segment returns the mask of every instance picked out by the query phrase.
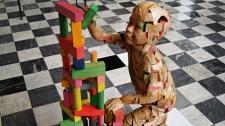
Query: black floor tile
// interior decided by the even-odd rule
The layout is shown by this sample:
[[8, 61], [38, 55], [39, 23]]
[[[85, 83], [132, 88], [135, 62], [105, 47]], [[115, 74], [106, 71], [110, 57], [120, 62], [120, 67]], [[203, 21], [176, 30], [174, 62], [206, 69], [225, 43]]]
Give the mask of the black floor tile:
[[216, 6], [221, 6], [225, 5], [225, 4], [219, 1], [211, 1], [208, 3], [210, 3]]
[[106, 71], [107, 71], [119, 68], [124, 67], [125, 67], [125, 64], [115, 55], [113, 56], [107, 57], [98, 59], [98, 61], [104, 61], [106, 65]]
[[119, 93], [120, 91], [122, 96], [130, 95], [135, 93], [135, 89], [131, 83], [126, 83], [128, 84], [125, 84], [117, 86], [116, 87], [119, 91]]
[[30, 22], [40, 21], [45, 20], [45, 19], [44, 15], [41, 14], [39, 15], [27, 16], [27, 20]]
[[210, 46], [204, 47], [205, 50], [211, 54], [216, 57], [220, 57], [225, 55], [225, 49], [221, 47], [218, 45], [214, 45]]
[[119, 4], [126, 8], [127, 7], [132, 7], [136, 6], [133, 2], [129, 1], [131, 2], [123, 2]]
[[37, 37], [45, 36], [54, 34], [51, 28], [48, 27], [46, 28], [37, 29], [33, 30], [33, 33], [36, 38]]
[[198, 62], [195, 60], [190, 56], [186, 53], [184, 52], [185, 53], [181, 53], [169, 56], [169, 58], [173, 60], [178, 66], [183, 67], [195, 64]]
[[122, 19], [117, 16], [114, 16], [110, 17], [104, 18], [104, 21], [106, 21], [106, 23], [111, 24], [116, 23], [123, 22]]
[[61, 81], [62, 77], [62, 68], [61, 67], [59, 68], [50, 69], [49, 71], [51, 76], [54, 83], [59, 83]]
[[179, 30], [178, 32], [185, 36], [185, 37], [190, 38], [198, 36], [202, 35], [201, 34], [195, 31], [190, 28], [188, 29]]
[[51, 26], [55, 26], [59, 25], [59, 20], [57, 19], [49, 19], [51, 20], [47, 20], [48, 24]]
[[115, 54], [125, 53], [127, 51], [123, 49], [122, 49], [117, 45], [109, 45], [109, 46]]
[[41, 8], [42, 13], [49, 13], [56, 12], [56, 11], [55, 7], [47, 7], [45, 8]]
[[37, 59], [24, 62], [21, 63], [21, 68], [24, 75], [27, 74], [33, 73], [45, 70], [47, 70], [47, 67], [43, 58], [39, 59]]
[[198, 12], [193, 11], [189, 12], [186, 12], [185, 14], [192, 18], [196, 18], [201, 16], [197, 13]]
[[53, 44], [55, 45], [51, 45], [40, 47], [41, 52], [44, 57], [55, 55], [59, 54], [60, 52], [59, 44]]
[[216, 75], [220, 74], [225, 72], [225, 64], [219, 60], [217, 59], [214, 59], [200, 63], [203, 65], [213, 73]]
[[130, 12], [124, 8], [122, 9], [117, 9], [111, 10], [117, 15], [131, 14], [130, 13]]
[[175, 108], [177, 108], [179, 110], [183, 109], [193, 104], [191, 103], [190, 103], [189, 99], [188, 101], [186, 97], [185, 99], [185, 95], [184, 97], [183, 94], [181, 94], [177, 89], [176, 91], [176, 101]]
[[30, 26], [27, 22], [26, 24], [22, 24], [11, 26], [12, 33], [26, 31], [31, 30]]
[[5, 13], [6, 13], [6, 9], [4, 8], [0, 8], [0, 14]]
[[211, 24], [207, 24], [206, 26], [214, 30], [214, 31], [219, 32], [225, 30], [225, 27], [222, 25], [218, 23], [215, 23]]
[[220, 122], [224, 120], [225, 120], [225, 105], [218, 100], [219, 99], [214, 98], [212, 99], [210, 99], [206, 101], [199, 103], [195, 105], [196, 107], [197, 108], [211, 121], [215, 124]]
[[[20, 12], [18, 11], [14, 12], [7, 13], [9, 19], [16, 18], [20, 18]], [[22, 15], [24, 18], [25, 15], [23, 11], [22, 10]]]
[[24, 40], [15, 42], [16, 47], [17, 51], [28, 49], [38, 47], [37, 43], [35, 39], [26, 39], [28, 40]]
[[51, 1], [52, 0], [34, 0], [38, 3], [45, 2]]
[[171, 73], [175, 83], [175, 86], [178, 87], [184, 86], [191, 83], [195, 82], [195, 80], [188, 75], [185, 71], [181, 69], [179, 69], [171, 71]]
[[212, 41], [216, 43], [220, 43], [225, 41], [225, 37], [217, 33], [214, 33], [210, 34], [204, 36], [206, 37]]
[[215, 96], [218, 96], [224, 93], [225, 93], [225, 82], [223, 81], [219, 78], [215, 76], [199, 81], [200, 84], [205, 88], [212, 94]]
[[199, 22], [192, 19], [188, 20], [181, 21], [181, 22], [190, 27], [195, 27], [201, 25]]
[[14, 40], [12, 34], [7, 34], [5, 35], [0, 35], [0, 44], [11, 42], [15, 41]]
[[163, 44], [170, 43], [170, 41], [164, 37], [160, 38], [157, 44], [158, 45]]
[[193, 10], [198, 10], [205, 9], [203, 7], [197, 4], [192, 4], [194, 5], [189, 5], [188, 7]]
[[32, 110], [33, 109], [31, 109], [23, 111], [8, 115], [2, 117], [2, 126], [35, 126], [37, 125], [35, 119], [34, 114]]
[[89, 38], [85, 38], [85, 45], [87, 48], [94, 47], [102, 45], [104, 45], [104, 43], [102, 42], [97, 41], [91, 37], [87, 37]]
[[0, 81], [0, 96], [11, 94], [23, 91], [26, 91], [26, 87], [23, 76], [19, 76], [21, 77], [17, 77], [4, 80]]
[[107, 33], [115, 33], [115, 30], [109, 25], [104, 25], [106, 26], [101, 26], [103, 30]]
[[99, 6], [99, 11], [101, 11], [110, 10], [104, 5], [99, 5], [98, 8]]
[[38, 7], [38, 5], [36, 4], [24, 4], [26, 5], [22, 5], [24, 10], [26, 10], [37, 9]]
[[167, 2], [165, 3], [172, 7], [175, 7], [182, 6], [179, 2], [173, 1], [171, 2]]
[[18, 63], [19, 61], [18, 56], [16, 52], [12, 52], [14, 53], [9, 53], [1, 55], [0, 56], [0, 66], [7, 65], [15, 63]]
[[190, 39], [184, 39], [186, 40], [182, 40], [174, 42], [174, 44], [175, 44], [180, 48], [186, 51], [194, 50], [195, 49], [199, 48], [199, 46], [198, 46], [194, 43], [189, 40]]
[[211, 15], [207, 17], [209, 17], [209, 18], [217, 22], [225, 21], [225, 18], [219, 15]]
[[110, 79], [109, 79], [107, 75], [105, 75], [105, 84], [106, 88], [113, 87], [114, 86]]
[[59, 96], [56, 88], [55, 85], [51, 85], [51, 86], [44, 87], [36, 89], [35, 89], [28, 91], [29, 96], [31, 101], [32, 108], [35, 107], [36, 107], [52, 103], [56, 102], [60, 100], [60, 97]]
[[4, 20], [0, 20], [0, 27], [9, 26], [10, 25], [8, 20], [6, 19]]
[[18, 7], [18, 5], [17, 1], [13, 1], [9, 2], [10, 1], [6, 2], [5, 1], [5, 6], [8, 7], [14, 6]]
[[218, 14], [223, 13], [225, 12], [225, 10], [222, 9], [218, 7], [216, 7], [208, 9], [213, 12]]

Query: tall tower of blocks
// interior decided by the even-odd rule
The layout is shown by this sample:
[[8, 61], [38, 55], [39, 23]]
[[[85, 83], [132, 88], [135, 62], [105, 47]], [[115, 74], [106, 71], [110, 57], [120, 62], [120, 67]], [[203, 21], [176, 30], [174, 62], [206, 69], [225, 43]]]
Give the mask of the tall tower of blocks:
[[[60, 34], [58, 37], [63, 63], [63, 75], [61, 83], [64, 88], [63, 94], [64, 100], [59, 103], [61, 107], [63, 112], [63, 117], [64, 121], [60, 122], [60, 126], [83, 126], [85, 122], [81, 119], [88, 118], [88, 123], [92, 126], [98, 125], [99, 126], [103, 126], [104, 122], [104, 100], [105, 78], [105, 66], [104, 62], [97, 62], [97, 52], [91, 52], [91, 63], [85, 63], [85, 52], [84, 50], [85, 40], [81, 30], [87, 28], [88, 24], [97, 12], [98, 11], [98, 7], [92, 4], [85, 13], [82, 9], [72, 5], [65, 1], [59, 1], [54, 4], [59, 15]], [[69, 25], [67, 20], [70, 19], [71, 23], [71, 34], [68, 29]]]

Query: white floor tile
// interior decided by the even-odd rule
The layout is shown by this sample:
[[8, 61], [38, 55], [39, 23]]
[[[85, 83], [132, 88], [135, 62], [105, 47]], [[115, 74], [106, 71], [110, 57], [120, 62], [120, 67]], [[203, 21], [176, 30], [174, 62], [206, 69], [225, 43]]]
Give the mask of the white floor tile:
[[8, 43], [0, 44], [0, 55], [13, 52], [16, 52], [16, 48], [14, 43], [12, 42]]
[[203, 49], [201, 48], [193, 50], [187, 52], [188, 56], [189, 55], [197, 61], [199, 62], [203, 62], [209, 60], [216, 58], [215, 57]]
[[59, 53], [58, 55], [48, 56], [49, 57], [44, 57], [45, 62], [48, 68], [48, 69], [52, 69], [62, 67], [63, 65], [62, 61], [62, 57]]
[[0, 80], [2, 80], [15, 77], [22, 76], [23, 75], [22, 72], [21, 68], [19, 63], [15, 63], [17, 64], [13, 64], [2, 66], [0, 66]]
[[39, 48], [33, 48], [29, 49], [16, 52], [18, 53], [18, 55], [20, 62], [22, 62], [35, 59], [42, 58], [42, 56], [41, 52]]
[[110, 49], [108, 45], [103, 45], [101, 46], [93, 47], [88, 49], [89, 52], [93, 51], [97, 51], [97, 57], [100, 58], [106, 57], [114, 55], [114, 52]]
[[184, 51], [182, 50], [173, 43], [165, 43], [167, 44], [162, 44], [157, 46], [160, 51], [165, 55], [168, 56], [176, 54], [181, 53]]
[[167, 124], [169, 126], [192, 126], [192, 125], [179, 111], [175, 108], [174, 108], [168, 113]]

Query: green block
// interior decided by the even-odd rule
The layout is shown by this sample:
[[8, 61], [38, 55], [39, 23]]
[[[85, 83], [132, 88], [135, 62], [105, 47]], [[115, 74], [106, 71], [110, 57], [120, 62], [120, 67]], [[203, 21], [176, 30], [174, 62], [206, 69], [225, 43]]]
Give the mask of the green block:
[[77, 122], [75, 122], [69, 119], [65, 120], [64, 119], [61, 123], [60, 121], [60, 126], [83, 126], [83, 124], [82, 120], [81, 120]]
[[91, 105], [92, 105], [96, 106], [98, 101], [97, 100], [97, 95], [91, 95], [90, 98]]
[[97, 93], [97, 97], [98, 103], [97, 105], [99, 109], [104, 109], [104, 91], [101, 91], [103, 92]]
[[68, 21], [66, 16], [59, 14], [59, 19], [60, 33], [61, 37], [65, 37], [69, 34], [68, 29]]
[[105, 74], [105, 63], [103, 62], [96, 62], [92, 63], [86, 63], [85, 65], [85, 69], [79, 70], [72, 69], [72, 79], [82, 79], [94, 77], [98, 77], [97, 76]]
[[83, 30], [87, 28], [89, 23], [91, 22], [93, 18], [97, 13], [99, 9], [98, 6], [97, 6], [93, 4], [91, 4], [91, 5], [86, 13], [83, 21], [82, 22], [82, 28]]

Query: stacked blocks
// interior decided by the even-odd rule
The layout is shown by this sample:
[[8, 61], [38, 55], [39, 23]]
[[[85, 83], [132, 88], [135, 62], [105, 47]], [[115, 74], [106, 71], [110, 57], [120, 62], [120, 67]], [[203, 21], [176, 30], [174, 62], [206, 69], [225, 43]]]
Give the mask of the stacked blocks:
[[[91, 5], [85, 14], [81, 9], [72, 5], [65, 1], [59, 1], [55, 3], [56, 9], [58, 11], [59, 15], [60, 34], [58, 37], [63, 63], [63, 75], [61, 83], [64, 88], [63, 94], [64, 100], [60, 102], [63, 113], [64, 121], [60, 122], [60, 126], [82, 126], [85, 124], [82, 120], [83, 117], [88, 117], [92, 126], [96, 125], [96, 121], [98, 126], [103, 126], [104, 122], [104, 100], [105, 78], [105, 63], [97, 61], [97, 52], [91, 52], [91, 63], [85, 63], [85, 57], [84, 48], [85, 40], [82, 34], [82, 29], [86, 29], [88, 25], [98, 10], [98, 7], [94, 5]], [[68, 28], [68, 22], [67, 18], [71, 19], [71, 33], [69, 33]]]

